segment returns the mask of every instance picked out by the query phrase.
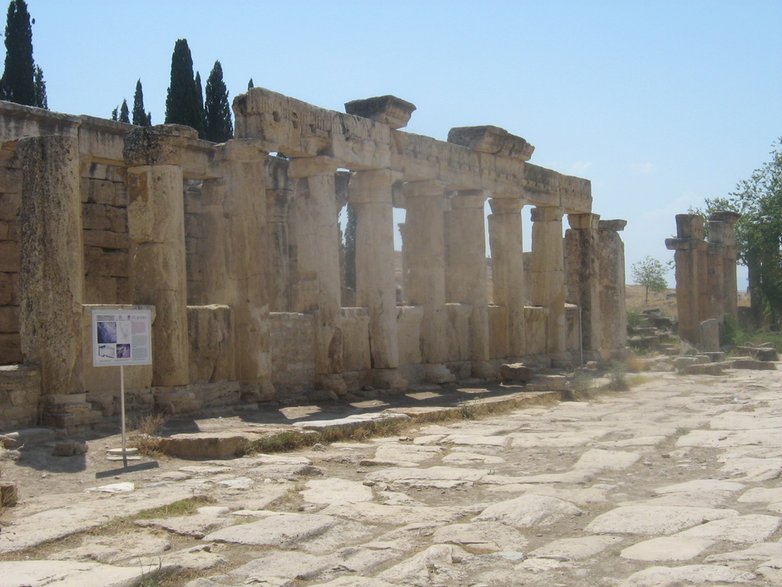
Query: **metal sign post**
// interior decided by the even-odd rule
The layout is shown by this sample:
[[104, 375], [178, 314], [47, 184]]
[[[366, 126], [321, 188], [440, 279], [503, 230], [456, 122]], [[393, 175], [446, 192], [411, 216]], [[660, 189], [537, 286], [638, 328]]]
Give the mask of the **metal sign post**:
[[108, 455], [110, 460], [117, 460], [121, 456], [125, 469], [129, 458], [138, 460], [137, 449], [128, 449], [126, 437], [125, 388], [124, 366], [129, 365], [152, 365], [151, 322], [151, 310], [139, 308], [104, 307], [92, 309], [93, 364], [95, 367], [120, 366], [120, 392], [121, 438], [122, 445], [120, 450], [110, 449]]

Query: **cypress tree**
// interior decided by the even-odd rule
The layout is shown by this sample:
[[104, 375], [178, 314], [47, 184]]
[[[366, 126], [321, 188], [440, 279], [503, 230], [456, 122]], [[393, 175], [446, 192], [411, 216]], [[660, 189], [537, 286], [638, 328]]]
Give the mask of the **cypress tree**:
[[214, 142], [223, 142], [233, 137], [233, 129], [227, 88], [224, 82], [221, 64], [218, 59], [214, 64], [206, 84], [206, 96], [204, 109], [205, 113], [204, 138]]
[[247, 89], [249, 90], [253, 88], [254, 88], [254, 83], [252, 78], [250, 78], [248, 82]]
[[119, 116], [119, 122], [126, 123], [130, 123], [129, 112], [128, 105], [126, 99], [123, 99], [120, 107]]
[[48, 110], [48, 100], [46, 90], [46, 84], [43, 75], [43, 71], [39, 66], [35, 66], [34, 82], [35, 90], [35, 96], [36, 106]]
[[172, 56], [170, 80], [166, 102], [165, 123], [181, 124], [190, 126], [198, 131], [201, 135], [203, 128], [203, 117], [200, 112], [195, 80], [193, 73], [193, 64], [191, 55], [186, 39], [180, 39], [176, 41]]
[[112, 111], [111, 116], [111, 120], [114, 121], [118, 121], [119, 115], [119, 107], [115, 107]]
[[204, 102], [202, 84], [200, 72], [196, 72], [194, 83], [195, 84], [197, 117], [199, 124], [197, 128], [200, 139], [204, 137]]
[[6, 100], [25, 105], [36, 106], [35, 70], [33, 58], [32, 32], [29, 14], [25, 0], [11, 0], [8, 8], [5, 35], [6, 56], [2, 81], [3, 96]]
[[150, 126], [151, 117], [152, 116], [145, 112], [142, 85], [139, 78], [137, 82], [134, 95], [134, 101], [132, 113], [132, 124], [140, 126]]

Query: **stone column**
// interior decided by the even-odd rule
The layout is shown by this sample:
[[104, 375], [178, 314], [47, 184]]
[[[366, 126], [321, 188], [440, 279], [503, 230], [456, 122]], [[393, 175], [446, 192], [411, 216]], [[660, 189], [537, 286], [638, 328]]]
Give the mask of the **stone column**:
[[602, 326], [602, 341], [600, 347], [605, 358], [622, 358], [625, 352], [627, 336], [627, 324], [625, 298], [625, 262], [624, 245], [619, 233], [625, 228], [627, 221], [618, 219], [612, 220], [599, 220], [598, 225], [599, 244], [600, 302], [600, 318]]
[[196, 138], [194, 130], [183, 127], [150, 127], [132, 132], [125, 140], [125, 161], [127, 165], [128, 203], [128, 219], [131, 301], [135, 304], [155, 305], [156, 317], [153, 326], [153, 385], [167, 387], [189, 384], [189, 353], [184, 225], [183, 178], [182, 168], [178, 159], [182, 146], [177, 139]]
[[289, 214], [290, 204], [293, 198], [293, 181], [287, 176], [288, 160], [277, 157], [268, 157], [266, 168], [266, 193], [267, 209], [269, 265], [269, 282], [270, 312], [289, 312], [291, 307], [291, 261], [289, 253]]
[[339, 375], [342, 371], [341, 287], [339, 260], [339, 232], [336, 203], [335, 174], [339, 163], [326, 157], [297, 158], [290, 162], [289, 177], [306, 180], [306, 190], [296, 195], [307, 199], [297, 204], [297, 235], [310, 237], [306, 242], [297, 242], [297, 273], [313, 276], [317, 289], [315, 293], [316, 337], [316, 373], [319, 378], [319, 384], [326, 389], [342, 394], [346, 392], [345, 383]]
[[724, 321], [725, 291], [724, 265], [725, 251], [725, 246], [723, 241], [724, 223], [718, 220], [708, 219], [709, 237], [705, 247], [706, 267], [707, 278], [704, 284], [704, 296], [706, 300], [705, 319], [715, 318], [721, 325]]
[[675, 264], [677, 307], [679, 327], [679, 336], [692, 344], [698, 344], [700, 338], [699, 325], [702, 320], [701, 315], [703, 302], [702, 298], [705, 288], [706, 279], [704, 230], [703, 217], [696, 214], [680, 214], [676, 216], [677, 232], [677, 238], [665, 240], [666, 248], [674, 251]]
[[599, 215], [588, 213], [583, 214], [568, 214], [568, 221], [571, 228], [566, 231], [565, 242], [565, 272], [567, 288], [567, 301], [579, 306], [580, 310], [581, 345], [586, 357], [590, 356], [590, 352], [599, 353], [602, 340], [601, 329], [599, 267], [600, 247], [598, 229]]
[[487, 195], [483, 190], [463, 190], [455, 193], [451, 200], [451, 210], [447, 213], [446, 240], [447, 244], [446, 297], [447, 301], [468, 304], [472, 307], [470, 315], [470, 357], [472, 365], [472, 374], [478, 377], [489, 378], [494, 376], [495, 372], [490, 363], [487, 280], [484, 208]]
[[395, 176], [389, 169], [354, 172], [349, 185], [349, 199], [356, 216], [356, 286], [357, 304], [368, 309], [369, 317], [370, 351], [372, 368], [378, 370], [395, 370], [399, 365], [399, 346], [397, 326], [396, 289], [394, 271], [392, 184]]
[[532, 208], [532, 265], [530, 273], [531, 289], [531, 299], [533, 304], [548, 308], [547, 331], [547, 350], [557, 359], [564, 359], [566, 334], [565, 313], [565, 289], [562, 227], [563, 210], [558, 207], [539, 207]]
[[525, 303], [525, 279], [523, 263], [522, 225], [520, 212], [524, 202], [518, 199], [492, 197], [489, 202], [493, 213], [488, 218], [492, 257], [493, 303], [506, 307], [508, 351], [511, 357], [522, 357], [525, 353], [524, 309]]
[[[41, 384], [48, 411], [58, 411], [58, 404], [70, 404], [74, 394], [82, 393], [82, 307], [84, 292], [82, 217], [79, 177], [79, 146], [77, 137], [59, 136], [46, 136], [20, 139], [17, 146], [17, 154], [22, 173], [20, 220], [21, 260], [19, 277], [21, 350], [25, 362], [39, 364], [41, 371]], [[80, 403], [87, 404], [83, 396]]]
[[221, 270], [213, 272], [217, 278], [212, 280], [210, 302], [227, 304], [232, 307], [235, 327], [235, 370], [237, 379], [241, 382], [245, 396], [257, 399], [268, 399], [272, 398], [269, 305], [269, 272], [265, 175], [264, 165], [267, 153], [247, 140], [231, 140], [217, 148], [215, 171], [220, 177], [221, 188], [210, 200], [210, 241], [214, 246], [209, 264]]
[[[721, 230], [719, 236], [723, 246], [723, 306], [722, 310], [724, 315], [732, 316], [735, 322], [738, 316], [737, 303], [737, 277], [736, 273], [737, 249], [735, 227], [740, 215], [734, 212], [726, 211], [718, 211], [710, 215], [710, 221], [716, 221], [721, 223]], [[710, 241], [713, 235], [710, 228]]]
[[406, 205], [405, 238], [403, 248], [406, 274], [405, 278], [406, 298], [409, 304], [424, 307], [421, 335], [422, 361], [431, 365], [426, 375], [429, 380], [437, 383], [453, 380], [453, 375], [442, 365], [447, 359], [447, 316], [446, 312], [444, 214], [446, 207], [444, 183], [434, 181], [408, 182], [404, 187]]

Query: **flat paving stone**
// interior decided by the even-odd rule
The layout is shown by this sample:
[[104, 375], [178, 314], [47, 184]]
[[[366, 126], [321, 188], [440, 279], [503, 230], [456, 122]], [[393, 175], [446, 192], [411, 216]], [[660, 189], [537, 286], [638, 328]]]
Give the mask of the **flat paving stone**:
[[159, 555], [171, 549], [171, 542], [168, 538], [141, 530], [133, 532], [131, 536], [125, 533], [111, 536], [96, 536], [88, 535], [82, 538], [81, 546], [57, 552], [47, 558], [59, 560], [90, 560], [108, 564], [112, 564], [145, 555]]
[[475, 522], [471, 523], [455, 524], [439, 527], [432, 536], [432, 542], [442, 544], [454, 544], [474, 554], [502, 551], [521, 551], [527, 545], [527, 540], [519, 531], [504, 524], [496, 522]]
[[223, 542], [246, 545], [267, 546], [291, 546], [318, 535], [336, 524], [337, 520], [333, 516], [310, 514], [278, 513], [270, 513], [264, 518], [254, 522], [230, 526], [208, 534], [202, 540], [212, 542]]
[[593, 471], [614, 471], [623, 470], [632, 466], [640, 459], [640, 454], [631, 452], [617, 451], [598, 449], [591, 449], [584, 453], [575, 464], [573, 468], [580, 469], [585, 469]]
[[321, 511], [326, 515], [359, 521], [371, 524], [407, 524], [426, 521], [433, 522], [451, 522], [466, 514], [464, 508], [443, 506], [438, 507], [390, 505], [386, 505], [370, 502], [361, 502], [352, 504], [330, 505]]
[[371, 483], [381, 482], [393, 487], [412, 487], [450, 489], [471, 485], [486, 476], [489, 471], [480, 469], [464, 469], [456, 467], [435, 466], [415, 469], [411, 468], [392, 468], [373, 471], [366, 475], [366, 480]]
[[678, 506], [621, 506], [594, 518], [586, 527], [586, 531], [598, 534], [664, 535], [673, 534], [688, 527], [714, 520], [735, 517], [739, 514], [733, 510]]
[[24, 561], [0, 561], [0, 576], [4, 585], [13, 586], [66, 585], [77, 585], [81, 587], [128, 587], [137, 583], [143, 572], [142, 568], [122, 567], [84, 561], [32, 560]]
[[670, 536], [658, 537], [635, 544], [624, 549], [620, 554], [621, 558], [643, 561], [687, 561], [696, 557], [713, 545], [715, 541], [707, 538], [678, 536]]
[[525, 494], [520, 497], [491, 505], [482, 511], [475, 519], [482, 521], [498, 521], [511, 526], [522, 528], [548, 526], [564, 518], [578, 516], [584, 512], [572, 503], [554, 497], [531, 494]]
[[334, 561], [329, 557], [311, 555], [303, 552], [275, 550], [255, 557], [249, 562], [229, 572], [231, 576], [242, 580], [242, 584], [266, 584], [267, 581], [276, 579], [291, 580], [311, 580], [334, 566]]
[[751, 545], [745, 549], [717, 554], [711, 555], [705, 558], [705, 562], [712, 563], [739, 561], [766, 561], [768, 560], [782, 558], [782, 542], [764, 542]]
[[622, 542], [624, 538], [612, 536], [601, 536], [587, 536], [571, 538], [565, 538], [553, 541], [530, 552], [529, 557], [546, 558], [551, 558], [563, 561], [577, 561], [591, 558], [599, 554], [609, 547]]
[[782, 487], [768, 488], [757, 487], [748, 490], [738, 498], [738, 501], [744, 503], [765, 503], [782, 502]]
[[782, 518], [759, 514], [750, 514], [727, 519], [717, 520], [693, 527], [679, 533], [679, 536], [700, 537], [742, 543], [751, 543], [762, 542], [776, 532], [782, 522]]
[[329, 478], [321, 480], [311, 480], [307, 481], [305, 488], [301, 493], [304, 500], [310, 503], [323, 504], [341, 504], [371, 501], [374, 497], [371, 488], [360, 482], [347, 480], [338, 478]]
[[461, 563], [472, 556], [461, 548], [451, 545], [439, 544], [431, 546], [422, 552], [388, 569], [380, 574], [379, 578], [404, 585], [451, 585], [460, 584], [462, 577]]
[[687, 566], [671, 567], [657, 566], [648, 568], [633, 574], [622, 583], [622, 587], [675, 587], [688, 584], [744, 584], [753, 582], [756, 578], [755, 574], [731, 568], [726, 566], [712, 565], [685, 565]]

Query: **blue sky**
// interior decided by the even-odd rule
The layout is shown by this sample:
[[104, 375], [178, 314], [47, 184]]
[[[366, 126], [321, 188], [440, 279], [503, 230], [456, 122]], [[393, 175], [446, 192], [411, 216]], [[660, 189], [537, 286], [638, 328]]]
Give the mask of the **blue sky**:
[[528, 1], [327, 1], [173, 0], [28, 0], [33, 26], [34, 57], [44, 71], [51, 110], [107, 117], [124, 96], [131, 104], [136, 80], [141, 77], [146, 104], [155, 123], [162, 123], [173, 47], [177, 38], [186, 38], [204, 82], [215, 60], [220, 59], [231, 98], [245, 90], [250, 77], [260, 86], [341, 112], [347, 100], [394, 93], [418, 106], [406, 130], [444, 140], [451, 126], [494, 124], [535, 144], [534, 163], [592, 180], [595, 214], [629, 220], [624, 234], [629, 282], [631, 264], [648, 255], [664, 260], [672, 258], [663, 241], [675, 231], [674, 215], [701, 204], [705, 197], [725, 195], [767, 159], [772, 144], [782, 131], [782, 0]]

